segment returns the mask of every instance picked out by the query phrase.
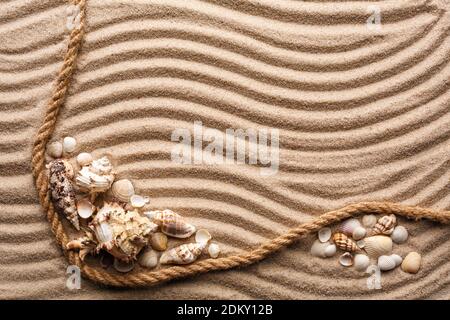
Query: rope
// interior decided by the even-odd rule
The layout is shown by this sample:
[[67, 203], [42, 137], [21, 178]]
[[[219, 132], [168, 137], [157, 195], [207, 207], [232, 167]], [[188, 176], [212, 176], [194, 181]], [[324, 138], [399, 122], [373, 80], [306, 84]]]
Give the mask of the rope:
[[362, 202], [350, 205], [321, 215], [310, 222], [304, 223], [248, 252], [215, 259], [201, 260], [186, 266], [175, 266], [155, 271], [148, 271], [132, 272], [124, 275], [112, 274], [103, 269], [90, 266], [82, 262], [77, 253], [66, 249], [69, 238], [58, 215], [53, 208], [48, 190], [48, 180], [45, 170], [45, 148], [55, 128], [58, 114], [66, 96], [71, 77], [75, 68], [75, 64], [83, 39], [85, 23], [85, 0], [74, 0], [73, 4], [79, 7], [79, 22], [71, 32], [68, 47], [64, 57], [64, 62], [58, 75], [55, 88], [46, 110], [45, 116], [36, 136], [32, 153], [32, 170], [39, 196], [40, 202], [47, 213], [47, 218], [51, 225], [51, 229], [68, 260], [70, 264], [78, 266], [85, 277], [103, 285], [119, 287], [138, 287], [154, 285], [171, 280], [192, 276], [212, 271], [224, 270], [253, 264], [286, 247], [298, 240], [328, 225], [356, 215], [369, 213], [380, 214], [394, 214], [417, 220], [422, 219], [427, 219], [446, 224], [450, 223], [450, 211], [442, 211], [387, 202]]

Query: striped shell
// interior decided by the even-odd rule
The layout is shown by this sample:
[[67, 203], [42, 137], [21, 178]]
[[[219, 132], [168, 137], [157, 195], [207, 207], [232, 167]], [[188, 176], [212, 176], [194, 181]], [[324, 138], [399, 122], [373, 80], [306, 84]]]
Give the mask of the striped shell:
[[339, 249], [349, 252], [355, 252], [360, 251], [360, 249], [357, 245], [355, 241], [350, 238], [346, 235], [342, 233], [335, 233], [333, 236], [333, 241]]
[[392, 244], [392, 240], [390, 237], [379, 235], [375, 235], [377, 236], [373, 236], [365, 238], [364, 241], [365, 244], [364, 249], [367, 253], [368, 255], [372, 257], [377, 258], [382, 255], [390, 255], [393, 246]]
[[372, 229], [371, 231], [371, 235], [390, 235], [393, 231], [396, 224], [396, 215], [392, 214], [388, 216], [384, 216], [380, 218]]
[[206, 243], [191, 243], [187, 244], [184, 244], [169, 250], [163, 253], [160, 259], [160, 264], [180, 264], [178, 265], [188, 264], [193, 262], [199, 257], [203, 250], [206, 246]]
[[351, 236], [356, 228], [361, 227], [361, 224], [358, 219], [352, 218], [344, 221], [340, 226], [339, 230], [343, 233]]
[[144, 213], [150, 220], [156, 224], [161, 227], [161, 231], [167, 235], [178, 238], [187, 238], [191, 236], [196, 230], [195, 226], [188, 223], [182, 217], [176, 213], [170, 210], [166, 210], [162, 211], [149, 211]]

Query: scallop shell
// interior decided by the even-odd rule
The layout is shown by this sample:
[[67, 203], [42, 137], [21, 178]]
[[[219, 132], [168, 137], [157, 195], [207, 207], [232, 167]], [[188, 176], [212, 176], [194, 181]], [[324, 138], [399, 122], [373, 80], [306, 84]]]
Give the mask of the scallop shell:
[[345, 253], [341, 255], [339, 259], [339, 263], [343, 266], [347, 267], [353, 265], [353, 257], [351, 253], [347, 252], [345, 252]]
[[416, 252], [410, 252], [404, 259], [401, 265], [402, 270], [405, 272], [414, 274], [418, 272], [421, 266], [421, 261], [422, 259], [420, 254]]
[[155, 232], [157, 233], [152, 234], [150, 242], [153, 249], [160, 251], [164, 251], [167, 249], [168, 239], [166, 235], [160, 232]]
[[188, 223], [178, 214], [170, 210], [165, 210], [163, 211], [149, 211], [144, 213], [149, 219], [161, 227], [161, 231], [167, 235], [178, 238], [187, 238], [191, 236], [196, 230], [195, 226]]
[[151, 249], [147, 249], [141, 254], [138, 260], [140, 265], [147, 268], [153, 268], [157, 266], [158, 262], [158, 255], [155, 251]]
[[135, 208], [141, 208], [145, 206], [149, 201], [148, 198], [138, 195], [135, 194], [130, 197], [130, 204]]
[[396, 265], [397, 266], [398, 266], [402, 263], [403, 259], [400, 255], [396, 254], [392, 254], [391, 256], [394, 261], [395, 261]]
[[354, 218], [351, 218], [346, 220], [340, 225], [339, 230], [343, 233], [351, 236], [356, 228], [361, 226], [360, 221]]
[[370, 263], [370, 259], [367, 255], [363, 254], [356, 254], [354, 258], [354, 266], [357, 271], [366, 271]]
[[187, 243], [189, 244], [184, 244], [164, 252], [160, 259], [160, 264], [179, 264], [179, 265], [192, 263], [199, 257], [203, 250], [206, 246], [206, 243]]
[[93, 206], [91, 202], [87, 199], [81, 199], [77, 201], [77, 211], [79, 216], [84, 219], [87, 219], [91, 217], [95, 210], [95, 206]]
[[328, 242], [330, 240], [332, 233], [331, 229], [326, 227], [327, 228], [323, 228], [318, 231], [318, 237], [319, 241], [325, 243], [323, 242]]
[[114, 267], [118, 272], [125, 273], [132, 271], [134, 267], [134, 261], [128, 261], [128, 262], [115, 258], [114, 261], [113, 265]]
[[396, 222], [396, 215], [392, 214], [388, 216], [384, 216], [380, 218], [372, 229], [370, 234], [373, 235], [389, 235], [393, 232]]
[[75, 138], [71, 137], [65, 137], [63, 140], [63, 147], [64, 153], [72, 153], [74, 150], [75, 152], [77, 142], [76, 142]]
[[195, 237], [195, 241], [198, 243], [208, 243], [211, 239], [212, 238], [211, 235], [208, 230], [204, 229], [200, 229], [196, 232]]
[[362, 225], [367, 228], [371, 228], [377, 223], [377, 219], [375, 215], [371, 214], [372, 215], [364, 215], [362, 219]]
[[396, 226], [393, 231], [391, 235], [392, 240], [396, 243], [399, 244], [405, 243], [408, 237], [408, 232], [406, 228], [402, 226]]
[[333, 236], [333, 241], [339, 249], [350, 252], [360, 251], [360, 249], [357, 245], [355, 241], [350, 238], [346, 235], [342, 233], [335, 233]]
[[58, 159], [49, 163], [48, 167], [49, 169], [49, 187], [51, 194], [53, 204], [56, 211], [62, 214], [71, 222], [75, 229], [80, 230], [79, 221], [76, 204], [76, 200], [75, 191], [71, 181], [74, 174], [72, 166], [67, 160]]
[[79, 154], [78, 153], [77, 159], [76, 157], [77, 162], [81, 167], [86, 166], [92, 163], [93, 159], [92, 155], [89, 153], [84, 152]]
[[210, 244], [208, 248], [208, 252], [211, 258], [216, 258], [218, 257], [220, 253], [220, 249], [219, 245], [218, 245], [214, 243]]
[[396, 266], [396, 260], [390, 256], [384, 255], [382, 255], [378, 257], [378, 267], [379, 267], [381, 271], [388, 271], [394, 269]]
[[83, 191], [94, 193], [100, 193], [105, 191], [109, 189], [113, 182], [115, 177], [112, 171], [112, 166], [109, 161], [108, 157], [104, 157], [97, 160], [94, 160], [89, 166], [85, 166], [79, 171], [75, 180], [78, 187]]
[[134, 187], [131, 181], [127, 179], [116, 180], [112, 185], [111, 190], [111, 195], [116, 199], [121, 202], [127, 202], [129, 201], [131, 196], [135, 193]]
[[372, 257], [377, 258], [382, 255], [388, 255], [391, 253], [392, 249], [392, 241], [390, 237], [379, 235], [374, 236], [368, 237], [364, 239], [365, 245], [364, 249], [368, 254], [368, 255]]
[[360, 226], [354, 229], [352, 236], [354, 240], [360, 240], [364, 238], [366, 236], [367, 232], [365, 228]]
[[53, 158], [59, 158], [61, 157], [63, 152], [63, 148], [62, 143], [58, 141], [54, 141], [54, 142], [49, 143], [46, 150], [48, 155], [52, 157]]

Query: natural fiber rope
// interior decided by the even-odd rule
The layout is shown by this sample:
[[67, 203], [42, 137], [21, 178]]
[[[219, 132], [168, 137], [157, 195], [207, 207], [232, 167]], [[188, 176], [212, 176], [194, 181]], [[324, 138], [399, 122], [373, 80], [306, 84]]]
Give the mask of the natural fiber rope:
[[82, 262], [76, 252], [67, 251], [66, 246], [69, 238], [63, 227], [61, 220], [51, 204], [45, 167], [45, 154], [46, 145], [54, 130], [59, 110], [63, 103], [66, 96], [70, 80], [75, 68], [75, 62], [81, 46], [84, 33], [85, 19], [85, 0], [76, 0], [72, 2], [80, 8], [80, 23], [71, 32], [68, 47], [61, 70], [58, 75], [55, 88], [52, 97], [49, 101], [44, 119], [35, 139], [32, 155], [32, 169], [41, 204], [47, 213], [47, 218], [58, 243], [71, 264], [78, 266], [84, 276], [94, 281], [108, 286], [131, 287], [155, 285], [166, 281], [195, 275], [212, 271], [223, 270], [249, 265], [258, 262], [269, 255], [286, 247], [309, 234], [317, 231], [324, 226], [338, 222], [349, 217], [367, 213], [384, 214], [395, 214], [418, 220], [423, 218], [447, 224], [450, 222], [450, 211], [441, 211], [386, 202], [362, 202], [350, 205], [340, 209], [328, 212], [307, 223], [302, 224], [248, 252], [220, 258], [202, 260], [186, 266], [178, 266], [170, 267], [156, 271], [143, 271], [121, 275], [109, 273], [102, 268], [94, 268]]

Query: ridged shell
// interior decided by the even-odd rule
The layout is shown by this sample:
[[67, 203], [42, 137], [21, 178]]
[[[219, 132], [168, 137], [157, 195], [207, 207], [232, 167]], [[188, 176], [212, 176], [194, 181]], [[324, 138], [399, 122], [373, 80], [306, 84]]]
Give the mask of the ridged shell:
[[392, 240], [396, 243], [399, 244], [405, 243], [408, 237], [408, 232], [405, 227], [401, 226], [396, 226], [398, 227], [395, 227], [391, 235]]
[[360, 249], [357, 245], [355, 241], [350, 238], [346, 235], [342, 233], [335, 233], [333, 236], [333, 241], [339, 249], [350, 252], [353, 252], [360, 251]]
[[382, 255], [388, 255], [391, 253], [392, 249], [392, 241], [390, 237], [379, 235], [374, 236], [368, 237], [364, 239], [365, 244], [364, 249], [368, 254], [368, 255], [372, 257], [377, 258]]
[[104, 192], [110, 188], [113, 182], [115, 177], [112, 171], [112, 166], [107, 157], [104, 157], [93, 161], [89, 166], [85, 166], [79, 171], [75, 180], [78, 187], [83, 191], [94, 193], [99, 193]]
[[388, 271], [394, 269], [396, 266], [396, 261], [390, 256], [384, 255], [382, 255], [378, 257], [378, 267], [379, 267], [381, 271]]
[[159, 226], [160, 226], [162, 232], [170, 236], [178, 238], [187, 238], [191, 236], [196, 230], [195, 226], [188, 223], [178, 214], [170, 210], [167, 209], [163, 211], [149, 211], [144, 213], [148, 218]]
[[353, 257], [351, 253], [347, 252], [345, 252], [345, 253], [341, 255], [339, 259], [339, 263], [343, 266], [348, 267], [352, 265], [353, 265]]
[[111, 195], [116, 199], [121, 202], [125, 202], [125, 203], [129, 201], [131, 196], [135, 193], [134, 187], [131, 181], [127, 179], [122, 179], [114, 182], [111, 187]]
[[58, 159], [49, 163], [48, 167], [49, 169], [49, 187], [53, 204], [57, 212], [62, 214], [71, 222], [75, 229], [80, 230], [79, 221], [76, 204], [76, 200], [75, 191], [71, 181], [74, 174], [72, 166], [67, 160]]
[[396, 219], [395, 215], [392, 214], [388, 216], [384, 216], [380, 218], [372, 229], [370, 234], [373, 235], [390, 235], [393, 231], [396, 223]]
[[411, 252], [406, 256], [401, 265], [401, 267], [404, 272], [416, 274], [420, 269], [421, 265], [421, 256], [419, 253], [415, 252]]
[[343, 233], [347, 235], [352, 236], [352, 235], [354, 231], [357, 227], [361, 227], [361, 223], [356, 219], [353, 218], [345, 220], [341, 225], [340, 224], [339, 230]]
[[193, 262], [199, 257], [203, 250], [206, 246], [206, 243], [191, 243], [187, 244], [184, 244], [169, 250], [163, 253], [160, 259], [160, 264], [180, 264], [178, 265], [188, 264]]
[[366, 271], [370, 263], [370, 259], [367, 255], [363, 254], [356, 254], [354, 258], [354, 266], [357, 271]]

